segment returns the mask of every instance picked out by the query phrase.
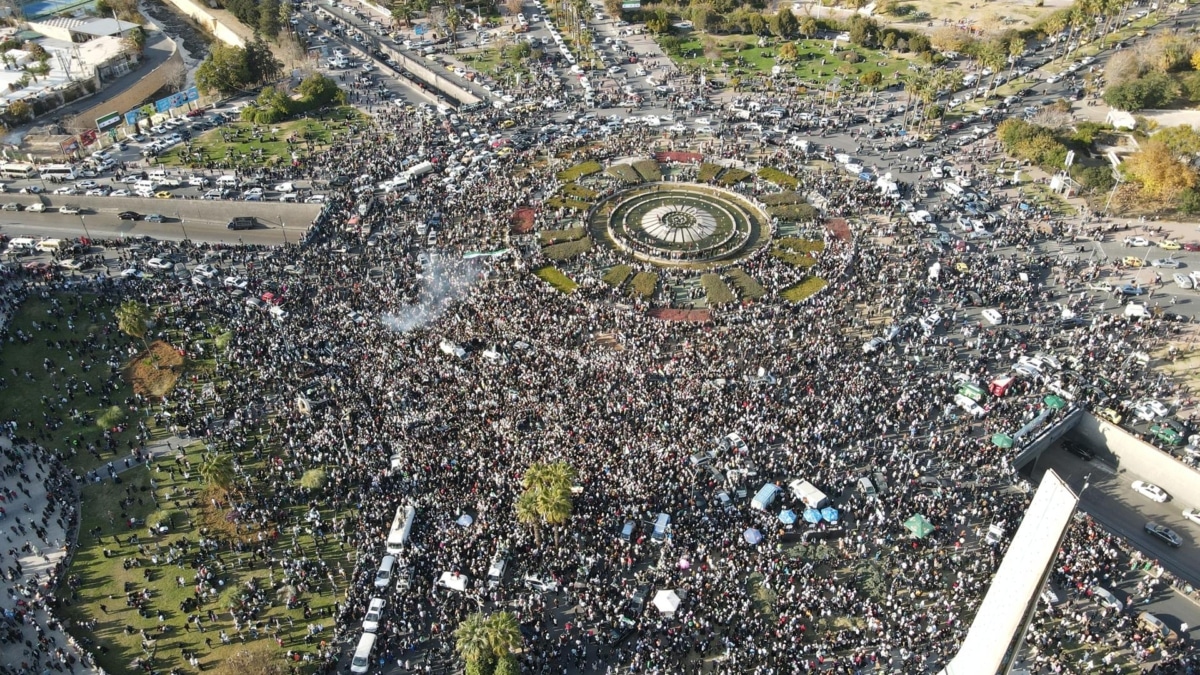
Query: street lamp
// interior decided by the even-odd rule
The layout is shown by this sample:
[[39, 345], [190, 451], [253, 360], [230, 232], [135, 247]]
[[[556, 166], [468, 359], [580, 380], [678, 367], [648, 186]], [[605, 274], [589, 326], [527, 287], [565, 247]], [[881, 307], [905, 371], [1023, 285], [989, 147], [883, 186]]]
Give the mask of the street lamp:
[[85, 218], [83, 214], [79, 214], [79, 215], [83, 229], [88, 240], [90, 243], [92, 239], [89, 231], [87, 228]]
[[181, 216], [179, 211], [177, 211], [176, 215], [179, 220], [181, 229], [185, 242], [190, 241], [186, 231], [184, 219]]

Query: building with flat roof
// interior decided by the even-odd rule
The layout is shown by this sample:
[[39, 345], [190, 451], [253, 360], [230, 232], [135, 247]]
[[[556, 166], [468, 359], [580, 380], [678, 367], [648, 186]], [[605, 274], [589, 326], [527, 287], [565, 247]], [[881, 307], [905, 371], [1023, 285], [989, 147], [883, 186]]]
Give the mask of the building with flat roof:
[[91, 18], [83, 19], [56, 17], [38, 21], [32, 21], [28, 24], [30, 29], [46, 37], [65, 42], [78, 43], [84, 43], [100, 37], [122, 37], [138, 25], [134, 23], [122, 21], [112, 18]]

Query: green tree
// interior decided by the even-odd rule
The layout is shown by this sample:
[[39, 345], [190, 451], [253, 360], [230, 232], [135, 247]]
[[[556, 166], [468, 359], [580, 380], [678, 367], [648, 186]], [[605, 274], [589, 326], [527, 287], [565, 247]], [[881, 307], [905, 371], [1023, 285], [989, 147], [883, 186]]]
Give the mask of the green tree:
[[913, 34], [908, 40], [908, 48], [915, 53], [921, 54], [930, 52], [932, 48], [929, 38], [922, 34]]
[[878, 87], [882, 82], [883, 78], [881, 72], [876, 70], [872, 70], [862, 74], [860, 77], [860, 83], [869, 88], [873, 89]]
[[276, 81], [282, 76], [283, 63], [275, 57], [269, 45], [259, 36], [253, 41], [247, 44], [245, 50], [246, 68], [248, 72], [250, 83], [261, 84]]
[[281, 26], [279, 0], [259, 0], [260, 4], [256, 26], [258, 32], [270, 39], [274, 39], [278, 36]]
[[816, 20], [809, 16], [807, 16], [799, 21], [798, 31], [807, 39], [811, 39], [818, 31], [818, 26]]
[[1183, 191], [1179, 194], [1179, 210], [1186, 214], [1200, 214], [1200, 192], [1194, 188], [1190, 188]]
[[235, 488], [235, 476], [231, 457], [228, 453], [208, 452], [197, 470], [203, 482], [211, 488], [227, 493]]
[[333, 79], [320, 74], [314, 73], [305, 78], [297, 89], [300, 94], [305, 105], [310, 108], [317, 108], [332, 104], [343, 105], [346, 101], [345, 91], [341, 89]]
[[469, 615], [459, 624], [454, 633], [456, 649], [469, 668], [474, 667], [477, 672], [489, 673], [492, 656], [488, 622], [482, 613], [477, 612]]
[[784, 39], [792, 39], [799, 31], [799, 23], [789, 6], [785, 6], [772, 16], [770, 22], [770, 27], [772, 34]]
[[853, 44], [865, 47], [873, 47], [879, 34], [878, 24], [874, 20], [860, 15], [856, 14], [851, 17], [847, 23], [850, 40]]
[[197, 88], [206, 93], [215, 91], [225, 94], [231, 94], [239, 91], [251, 81], [251, 77], [247, 62], [247, 55], [245, 49], [217, 42], [212, 46], [208, 55], [195, 72]]
[[32, 116], [33, 109], [26, 100], [18, 99], [8, 104], [8, 115], [19, 123], [28, 119]]
[[141, 26], [136, 26], [125, 33], [122, 39], [122, 47], [125, 52], [132, 55], [141, 55], [144, 51], [146, 43], [146, 34], [144, 30]]
[[670, 30], [670, 16], [666, 10], [662, 8], [657, 8], [645, 22], [646, 28], [653, 33], [658, 34], [667, 34]]
[[133, 300], [125, 300], [115, 311], [118, 328], [122, 332], [131, 337], [140, 339], [147, 348], [146, 337], [149, 327], [149, 309], [144, 305]]
[[790, 63], [796, 61], [799, 55], [795, 42], [785, 42], [779, 46], [779, 47], [776, 59], [782, 63]]
[[498, 664], [511, 655], [522, 643], [522, 638], [516, 616], [506, 611], [496, 613], [489, 616], [486, 622], [486, 628], [487, 642], [492, 656]]
[[1164, 127], [1153, 135], [1153, 140], [1163, 143], [1175, 154], [1181, 157], [1186, 157], [1200, 154], [1200, 134], [1195, 127], [1188, 125], [1180, 125], [1171, 127]]

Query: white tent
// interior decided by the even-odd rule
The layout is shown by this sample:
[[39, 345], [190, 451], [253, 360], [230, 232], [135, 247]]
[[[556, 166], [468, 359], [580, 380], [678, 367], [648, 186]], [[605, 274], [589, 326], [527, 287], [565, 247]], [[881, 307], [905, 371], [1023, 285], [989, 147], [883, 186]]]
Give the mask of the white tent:
[[673, 614], [678, 608], [681, 603], [681, 599], [675, 591], [671, 590], [662, 590], [657, 592], [652, 602], [659, 611], [664, 614]]

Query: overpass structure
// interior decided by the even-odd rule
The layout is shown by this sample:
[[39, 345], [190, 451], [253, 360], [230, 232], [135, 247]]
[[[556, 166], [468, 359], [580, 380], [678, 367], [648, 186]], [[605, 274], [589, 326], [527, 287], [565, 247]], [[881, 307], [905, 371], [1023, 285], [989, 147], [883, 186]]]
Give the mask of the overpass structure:
[[1015, 663], [1030, 622], [1037, 608], [1041, 591], [1045, 586], [1062, 541], [1078, 503], [1078, 497], [1055, 472], [1047, 470], [978, 611], [959, 651], [939, 675], [1008, 675]]

